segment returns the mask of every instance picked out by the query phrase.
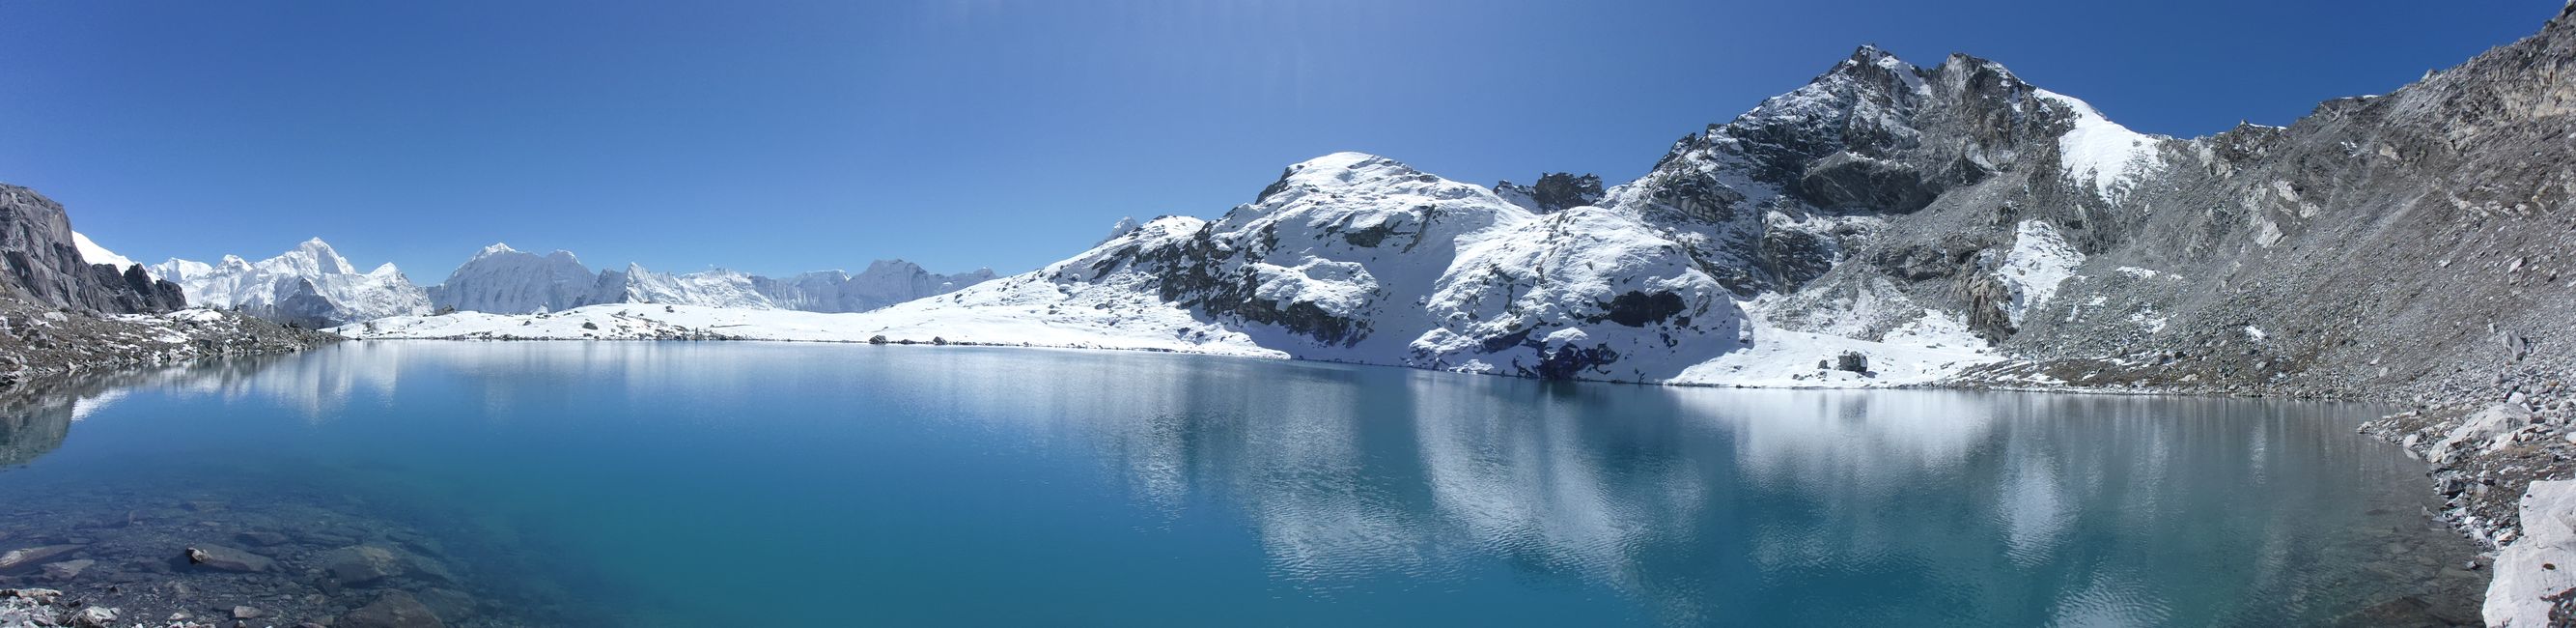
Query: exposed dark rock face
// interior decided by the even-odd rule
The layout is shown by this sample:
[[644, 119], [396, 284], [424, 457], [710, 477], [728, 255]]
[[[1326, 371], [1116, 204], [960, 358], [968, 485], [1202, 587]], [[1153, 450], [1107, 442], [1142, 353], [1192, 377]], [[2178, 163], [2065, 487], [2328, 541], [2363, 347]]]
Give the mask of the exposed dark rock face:
[[5, 270], [5, 277], [0, 277], [0, 287], [6, 294], [32, 302], [90, 312], [135, 313], [168, 311], [185, 307], [185, 301], [177, 284], [149, 279], [137, 268], [122, 268], [85, 262], [73, 244], [70, 223], [61, 205], [27, 188], [0, 183], [0, 270]]
[[1686, 310], [1688, 306], [1679, 295], [1669, 292], [1657, 292], [1650, 294], [1642, 292], [1630, 291], [1619, 295], [1605, 306], [1605, 318], [1614, 323], [1630, 327], [1641, 327], [1651, 323], [1662, 322]]
[[1869, 373], [1869, 366], [1867, 356], [1857, 352], [1844, 352], [1837, 356], [1834, 369], [1857, 373]]
[[1574, 207], [1594, 205], [1602, 200], [1604, 193], [1602, 182], [1599, 176], [1592, 174], [1575, 175], [1560, 172], [1543, 175], [1533, 187], [1532, 196], [1542, 213], [1550, 213]]

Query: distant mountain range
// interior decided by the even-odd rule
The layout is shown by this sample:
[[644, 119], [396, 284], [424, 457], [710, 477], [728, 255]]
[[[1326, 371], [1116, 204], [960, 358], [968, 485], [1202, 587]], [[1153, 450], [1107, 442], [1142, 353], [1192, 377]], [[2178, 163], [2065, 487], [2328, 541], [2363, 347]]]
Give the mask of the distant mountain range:
[[[255, 262], [229, 255], [212, 264], [175, 258], [143, 268], [151, 277], [177, 284], [189, 305], [237, 310], [273, 320], [323, 327], [388, 317], [456, 311], [514, 314], [549, 312], [596, 304], [637, 303], [830, 312], [860, 312], [960, 289], [995, 277], [990, 268], [943, 276], [902, 260], [879, 260], [857, 274], [836, 270], [773, 278], [720, 269], [678, 274], [655, 272], [636, 264], [594, 272], [566, 250], [539, 255], [497, 244], [487, 247], [460, 266], [440, 285], [420, 287], [389, 262], [363, 274], [329, 244], [316, 237], [280, 255]], [[82, 258], [126, 268], [134, 263], [79, 234], [72, 234]]]

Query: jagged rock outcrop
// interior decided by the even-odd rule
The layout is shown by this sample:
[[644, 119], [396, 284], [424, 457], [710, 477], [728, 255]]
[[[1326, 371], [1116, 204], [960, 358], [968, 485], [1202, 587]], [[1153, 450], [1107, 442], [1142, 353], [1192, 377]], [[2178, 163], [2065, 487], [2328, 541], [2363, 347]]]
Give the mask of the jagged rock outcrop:
[[139, 313], [168, 311], [187, 307], [178, 285], [154, 279], [138, 268], [89, 263], [81, 256], [63, 206], [27, 188], [0, 183], [0, 271], [0, 292], [26, 301], [90, 312]]
[[1508, 201], [1537, 213], [1551, 213], [1575, 207], [1595, 205], [1605, 196], [1600, 176], [1593, 174], [1576, 175], [1560, 172], [1542, 175], [1533, 185], [1519, 185], [1506, 180], [1493, 187], [1496, 194]]

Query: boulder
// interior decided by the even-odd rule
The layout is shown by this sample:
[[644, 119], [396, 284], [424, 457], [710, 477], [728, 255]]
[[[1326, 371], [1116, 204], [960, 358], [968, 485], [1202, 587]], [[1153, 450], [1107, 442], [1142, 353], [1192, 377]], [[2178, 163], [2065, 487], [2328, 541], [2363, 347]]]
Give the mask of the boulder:
[[2576, 480], [2532, 481], [2519, 507], [2523, 533], [2519, 539], [2501, 549], [2492, 566], [2492, 575], [2482, 609], [2485, 620], [2492, 626], [2555, 626], [2551, 621], [2552, 597], [2576, 587]]
[[1845, 371], [1857, 373], [1865, 373], [1869, 372], [1868, 360], [1866, 355], [1856, 352], [1842, 352], [1836, 359], [1835, 369]]
[[2440, 440], [2432, 444], [2426, 453], [2429, 461], [2439, 465], [2450, 462], [2470, 448], [2497, 449], [2511, 444], [2510, 436], [2531, 422], [2532, 413], [2518, 404], [2499, 403], [2466, 417]]

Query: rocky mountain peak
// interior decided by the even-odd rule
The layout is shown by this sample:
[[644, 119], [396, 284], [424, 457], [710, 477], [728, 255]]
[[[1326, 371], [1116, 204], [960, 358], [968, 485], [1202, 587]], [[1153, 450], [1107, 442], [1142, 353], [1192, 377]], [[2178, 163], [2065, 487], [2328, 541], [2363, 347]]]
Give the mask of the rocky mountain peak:
[[293, 250], [277, 258], [278, 262], [294, 266], [294, 270], [306, 274], [355, 274], [355, 268], [330, 245], [320, 238], [315, 237], [301, 243]]
[[1497, 183], [1492, 191], [1506, 200], [1536, 213], [1552, 213], [1575, 207], [1597, 205], [1603, 200], [1605, 193], [1601, 178], [1594, 174], [1575, 175], [1570, 173], [1557, 172], [1544, 174], [1532, 185], [1516, 184], [1508, 180]]
[[0, 254], [0, 266], [5, 266], [5, 276], [0, 276], [0, 290], [33, 303], [97, 312], [153, 312], [180, 308], [185, 305], [179, 286], [167, 281], [156, 281], [137, 267], [120, 269], [104, 264], [92, 264], [82, 258], [67, 216], [62, 206], [30, 189], [0, 183]]

